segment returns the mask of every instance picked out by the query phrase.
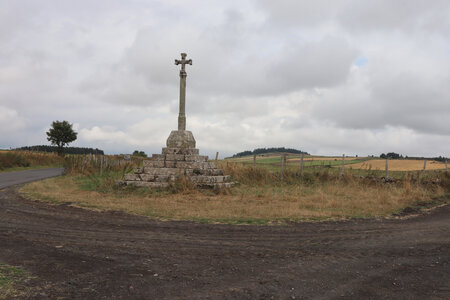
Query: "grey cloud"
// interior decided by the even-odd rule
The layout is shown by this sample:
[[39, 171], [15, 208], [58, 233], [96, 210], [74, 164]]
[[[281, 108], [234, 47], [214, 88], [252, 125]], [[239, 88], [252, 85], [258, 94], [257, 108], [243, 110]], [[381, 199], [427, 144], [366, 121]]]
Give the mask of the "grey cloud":
[[449, 76], [437, 74], [421, 74], [392, 69], [390, 74], [387, 70], [383, 72], [356, 72], [350, 84], [336, 89], [324, 91], [323, 96], [318, 98], [314, 109], [314, 115], [332, 122], [337, 126], [348, 128], [382, 129], [387, 125], [396, 126], [403, 126], [420, 132], [431, 133], [450, 134], [450, 94], [446, 84]]
[[268, 15], [268, 23], [273, 23], [286, 26], [303, 26], [310, 27], [323, 25], [323, 23], [334, 20], [339, 8], [348, 1], [342, 1], [336, 0], [332, 1], [324, 0], [317, 0], [313, 1], [303, 0], [279, 0], [275, 1], [267, 0], [262, 0], [258, 2], [261, 8]]
[[[238, 104], [243, 98], [279, 95], [306, 88], [329, 87], [345, 82], [352, 63], [356, 57], [357, 52], [349, 46], [344, 38], [326, 37], [317, 41], [286, 42], [275, 55], [269, 55], [264, 50], [254, 51], [262, 41], [270, 43], [271, 35], [255, 44], [244, 44], [230, 50], [222, 47], [215, 38], [202, 34], [198, 34], [189, 29], [176, 28], [181, 32], [180, 42], [173, 32], [159, 32], [149, 28], [140, 31], [123, 59], [114, 68], [110, 68], [102, 84], [113, 88], [102, 97], [115, 103], [125, 102], [144, 106], [158, 104], [172, 99], [178, 84], [178, 67], [173, 66], [173, 59], [178, 58], [179, 53], [165, 51], [165, 49], [187, 49], [188, 56], [193, 58], [193, 66], [188, 66], [188, 89], [206, 97], [220, 97], [227, 96], [236, 99]], [[131, 96], [139, 91], [137, 97]], [[178, 46], [184, 42], [184, 48]], [[126, 95], [127, 89], [132, 94]], [[123, 89], [124, 93], [118, 92]]]
[[443, 0], [430, 1], [426, 0], [399, 0], [395, 1], [387, 0], [368, 1], [350, 0], [336, 0], [332, 1], [324, 0], [309, 1], [305, 0], [282, 0], [276, 1], [264, 0], [259, 2], [261, 10], [268, 15], [268, 22], [284, 26], [294, 26], [310, 28], [317, 28], [329, 26], [341, 26], [348, 31], [366, 34], [372, 31], [389, 31], [398, 30], [410, 32], [416, 30], [444, 34], [450, 34], [450, 21], [448, 17], [450, 13], [450, 2]]
[[422, 30], [437, 33], [450, 33], [450, 22], [448, 16], [450, 12], [450, 2], [443, 0], [430, 1], [422, 0], [410, 0], [392, 1], [388, 0], [366, 1], [359, 1], [355, 0], [347, 3], [340, 9], [337, 17], [340, 23], [347, 29], [351, 31], [358, 31], [365, 34], [369, 30], [382, 30], [386, 31], [397, 30], [407, 31]]
[[274, 62], [271, 67], [269, 74], [271, 74], [279, 89], [285, 92], [306, 88], [323, 87], [330, 87], [346, 81], [352, 63], [356, 58], [357, 52], [351, 48], [345, 40], [341, 38], [327, 37], [317, 42], [305, 43], [297, 45], [289, 45], [281, 54], [281, 58]]

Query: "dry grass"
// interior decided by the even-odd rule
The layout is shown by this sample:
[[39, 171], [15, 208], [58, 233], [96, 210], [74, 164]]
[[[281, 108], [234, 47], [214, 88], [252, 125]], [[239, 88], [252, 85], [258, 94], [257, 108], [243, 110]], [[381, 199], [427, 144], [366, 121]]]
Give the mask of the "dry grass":
[[368, 184], [350, 177], [337, 180], [330, 180], [319, 184], [309, 185], [243, 185], [221, 193], [215, 193], [211, 191], [202, 191], [187, 189], [179, 193], [173, 193], [144, 190], [105, 192], [82, 190], [79, 177], [62, 177], [29, 184], [23, 188], [22, 192], [31, 197], [55, 203], [69, 202], [78, 206], [103, 210], [120, 210], [135, 214], [157, 217], [165, 219], [192, 220], [214, 222], [237, 223], [263, 223], [306, 220], [339, 219], [359, 217], [367, 217], [386, 216], [418, 201], [429, 201], [434, 197], [444, 196], [444, 189], [436, 186], [431, 188], [408, 181], [402, 184]]
[[104, 172], [115, 171], [119, 171], [123, 174], [129, 172], [134, 168], [142, 164], [143, 158], [134, 156], [129, 160], [124, 160], [123, 156], [115, 155], [66, 155], [64, 162], [65, 173], [69, 175], [79, 175], [81, 174], [86, 175], [99, 174]]
[[[305, 155], [303, 160], [314, 161], [341, 161], [342, 157], [325, 156], [321, 156]], [[225, 159], [228, 161], [233, 162], [240, 162], [253, 161], [253, 156], [245, 156], [243, 157]], [[272, 158], [281, 157], [281, 153], [273, 153], [275, 154], [271, 154], [257, 155], [256, 158], [257, 160], [269, 158]], [[298, 154], [289, 154], [288, 157], [287, 161], [292, 162], [299, 162], [300, 160], [300, 155]], [[345, 160], [352, 160], [363, 159], [365, 158], [359, 157], [345, 157]], [[296, 158], [289, 158], [290, 156], [294, 156]]]
[[[424, 160], [419, 160], [401, 159], [399, 160], [389, 160], [388, 165], [389, 163], [389, 171], [415, 171], [422, 170], [424, 165]], [[367, 161], [346, 166], [347, 168], [358, 169], [385, 170], [385, 159], [374, 159]], [[434, 170], [445, 169], [445, 163], [434, 161], [427, 161], [426, 168], [428, 170]]]
[[[342, 157], [331, 157], [313, 156], [305, 156], [304, 159], [304, 161], [342, 161]], [[345, 160], [348, 161], [354, 160], [365, 159], [364, 157], [345, 157]], [[300, 162], [300, 158], [291, 158], [286, 160], [289, 162]]]
[[38, 152], [24, 151], [11, 151], [0, 151], [0, 170], [14, 170], [18, 169], [38, 167], [43, 166], [57, 166], [63, 164], [63, 158], [53, 153]]

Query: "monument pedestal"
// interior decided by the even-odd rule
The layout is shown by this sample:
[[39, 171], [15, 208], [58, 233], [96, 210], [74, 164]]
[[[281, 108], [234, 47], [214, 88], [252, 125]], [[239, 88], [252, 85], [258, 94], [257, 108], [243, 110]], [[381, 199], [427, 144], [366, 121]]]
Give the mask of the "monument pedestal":
[[215, 162], [208, 162], [208, 156], [199, 155], [199, 149], [195, 149], [195, 139], [190, 131], [180, 130], [173, 130], [167, 140], [167, 147], [162, 149], [162, 154], [153, 154], [150, 160], [144, 160], [142, 168], [136, 168], [133, 173], [125, 174], [122, 184], [149, 187], [167, 187], [170, 183], [175, 181], [180, 175], [183, 175], [197, 186], [202, 187], [227, 188], [234, 184], [230, 181], [230, 176], [224, 175], [223, 170], [217, 168]]

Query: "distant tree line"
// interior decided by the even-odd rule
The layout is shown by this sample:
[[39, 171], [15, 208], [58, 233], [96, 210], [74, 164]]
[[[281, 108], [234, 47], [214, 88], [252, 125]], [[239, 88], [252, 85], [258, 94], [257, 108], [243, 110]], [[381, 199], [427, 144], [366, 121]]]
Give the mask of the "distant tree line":
[[423, 160], [427, 159], [428, 160], [432, 160], [441, 162], [445, 162], [446, 158], [441, 156], [437, 157], [410, 157], [406, 156], [404, 157], [408, 159], [419, 160]]
[[[63, 149], [66, 154], [97, 154], [104, 155], [104, 151], [96, 148], [95, 149], [91, 148], [79, 147], [67, 147]], [[43, 152], [58, 152], [58, 147], [56, 146], [42, 145], [38, 145], [34, 146], [27, 146], [14, 149], [17, 150], [30, 151]]]
[[281, 147], [277, 147], [279, 148], [259, 148], [252, 150], [254, 151], [249, 151], [249, 150], [237, 153], [232, 156], [233, 158], [238, 157], [240, 157], [252, 155], [257, 155], [269, 153], [281, 153], [306, 154], [308, 155], [308, 153], [300, 150], [289, 148]]
[[430, 159], [435, 161], [444, 162], [445, 162], [446, 158], [441, 156], [432, 158], [420, 157], [412, 157], [404, 156], [400, 154], [394, 152], [390, 152], [386, 154], [382, 153], [380, 156], [380, 158], [387, 159], [385, 158], [392, 159], [404, 159], [402, 158], [408, 159], [419, 160]]
[[403, 155], [393, 152], [390, 152], [386, 154], [382, 153], [380, 156], [380, 158], [387, 159], [385, 158], [394, 159], [398, 159], [403, 158]]

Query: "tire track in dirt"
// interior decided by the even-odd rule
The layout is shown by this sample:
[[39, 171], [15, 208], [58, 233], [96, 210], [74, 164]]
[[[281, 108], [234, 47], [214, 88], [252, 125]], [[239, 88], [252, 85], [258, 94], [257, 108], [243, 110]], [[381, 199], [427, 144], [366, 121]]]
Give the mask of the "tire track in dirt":
[[13, 187], [0, 191], [0, 261], [25, 268], [38, 277], [25, 284], [31, 287], [30, 298], [134, 299], [147, 298], [170, 299], [196, 298], [215, 299], [248, 299], [337, 298], [448, 298], [450, 289], [446, 279], [450, 274], [450, 206], [444, 206], [423, 215], [407, 219], [355, 220], [340, 222], [303, 223], [280, 226], [252, 226], [208, 225], [189, 222], [163, 222], [119, 212], [94, 212], [63, 205], [51, 205], [26, 199], [19, 195]]

